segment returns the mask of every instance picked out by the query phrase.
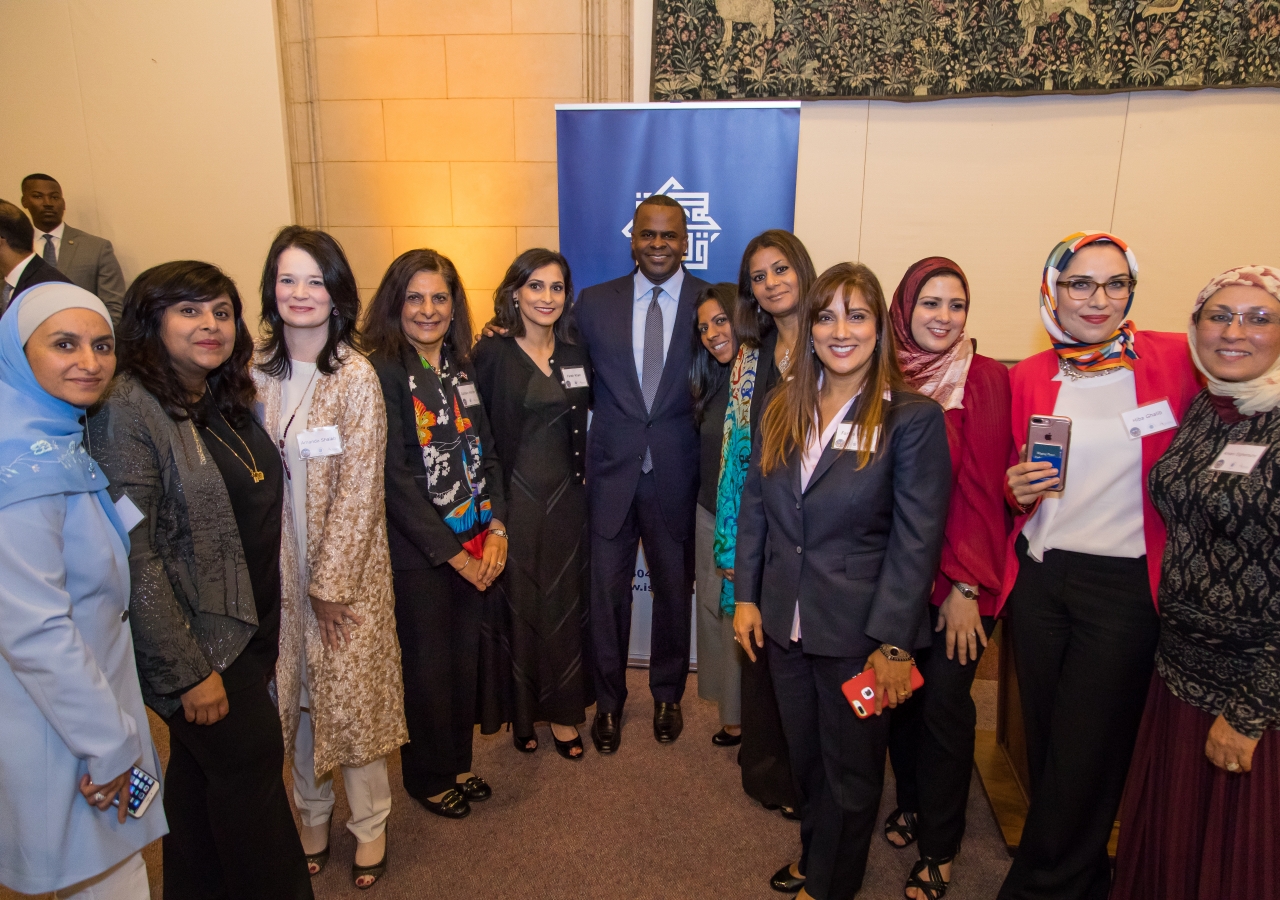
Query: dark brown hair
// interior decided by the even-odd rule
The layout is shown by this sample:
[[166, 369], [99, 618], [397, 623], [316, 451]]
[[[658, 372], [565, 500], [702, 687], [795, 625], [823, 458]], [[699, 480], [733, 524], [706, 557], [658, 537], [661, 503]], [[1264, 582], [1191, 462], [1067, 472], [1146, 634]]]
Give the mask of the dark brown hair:
[[207, 376], [208, 391], [216, 406], [233, 426], [241, 427], [247, 422], [256, 393], [248, 368], [254, 350], [252, 338], [244, 321], [242, 303], [234, 282], [215, 265], [199, 261], [172, 261], [146, 270], [135, 279], [124, 296], [121, 322], [116, 331], [118, 372], [131, 375], [156, 398], [169, 416], [177, 422], [188, 418], [204, 426], [199, 408], [200, 400], [193, 401], [178, 376], [162, 337], [162, 323], [166, 309], [181, 303], [204, 303], [226, 295], [232, 304], [235, 321], [235, 335], [231, 356]]
[[[863, 264], [844, 262], [831, 267], [817, 278], [803, 303], [799, 345], [810, 344], [813, 326], [819, 315], [841, 294], [847, 299], [856, 291], [862, 295], [876, 319], [876, 343], [862, 388], [854, 424], [857, 434], [864, 436], [858, 443], [858, 468], [865, 467], [871, 458], [870, 438], [883, 424], [887, 408], [885, 390], [909, 391], [899, 367], [893, 334], [880, 282], [871, 270]], [[810, 436], [818, 426], [815, 415], [818, 404], [818, 379], [823, 367], [813, 348], [799, 356], [791, 368], [791, 374], [773, 394], [763, 414], [760, 427], [762, 445], [761, 472], [765, 475], [786, 465], [787, 458], [793, 451], [806, 447]]]
[[736, 286], [728, 282], [719, 282], [701, 290], [694, 305], [693, 324], [693, 352], [690, 370], [690, 383], [695, 421], [700, 427], [703, 420], [706, 403], [729, 376], [733, 361], [722, 365], [711, 354], [702, 341], [699, 329], [698, 312], [705, 302], [716, 302], [729, 319], [733, 335], [735, 350], [740, 346], [735, 319], [735, 307], [738, 301]]
[[368, 350], [396, 360], [411, 346], [403, 331], [401, 316], [409, 284], [419, 271], [436, 272], [444, 279], [452, 300], [452, 320], [444, 344], [454, 364], [461, 365], [469, 361], [474, 338], [470, 313], [465, 291], [455, 266], [450, 259], [430, 249], [414, 249], [401, 254], [389, 267], [365, 313], [362, 341]]
[[803, 243], [792, 233], [778, 229], [770, 229], [758, 235], [749, 242], [741, 259], [738, 282], [739, 303], [736, 330], [745, 346], [758, 347], [775, 327], [772, 316], [765, 312], [754, 296], [751, 285], [750, 270], [751, 259], [760, 249], [773, 248], [778, 250], [796, 272], [799, 286], [800, 302], [802, 304], [817, 276], [813, 262]]
[[320, 269], [334, 310], [328, 321], [328, 340], [316, 360], [317, 370], [323, 375], [331, 375], [342, 365], [337, 352], [342, 344], [358, 349], [359, 336], [357, 325], [360, 309], [360, 302], [355, 278], [339, 242], [326, 232], [295, 225], [281, 229], [268, 252], [261, 279], [261, 340], [258, 350], [267, 357], [258, 368], [271, 377], [287, 377], [291, 372], [291, 363], [284, 337], [284, 322], [279, 312], [276, 296], [279, 258], [286, 249], [293, 247], [309, 254]]
[[493, 324], [512, 337], [522, 337], [525, 333], [525, 323], [515, 301], [515, 293], [527, 283], [535, 271], [549, 265], [557, 265], [561, 270], [565, 291], [563, 312], [554, 325], [553, 331], [557, 340], [572, 344], [577, 343], [573, 315], [574, 294], [571, 273], [567, 260], [558, 252], [543, 248], [533, 248], [523, 252], [510, 264], [501, 284], [494, 292], [494, 315]]

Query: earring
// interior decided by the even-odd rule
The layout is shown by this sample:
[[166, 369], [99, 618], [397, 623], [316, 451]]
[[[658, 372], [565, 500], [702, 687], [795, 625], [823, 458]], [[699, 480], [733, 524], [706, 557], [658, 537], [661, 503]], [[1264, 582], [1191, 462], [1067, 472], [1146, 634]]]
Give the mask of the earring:
[[334, 317], [338, 317], [339, 313], [335, 306], [331, 311], [331, 315]]

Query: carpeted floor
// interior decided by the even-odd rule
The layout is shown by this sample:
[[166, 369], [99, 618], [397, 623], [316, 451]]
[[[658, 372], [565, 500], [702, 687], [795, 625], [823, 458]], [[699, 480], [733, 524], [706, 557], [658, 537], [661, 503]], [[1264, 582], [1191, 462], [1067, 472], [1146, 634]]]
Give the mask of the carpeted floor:
[[[402, 791], [397, 753], [392, 760], [393, 805], [389, 825], [390, 860], [388, 874], [367, 896], [381, 900], [452, 896], [518, 900], [726, 898], [777, 898], [766, 880], [779, 867], [799, 854], [799, 826], [749, 800], [742, 792], [733, 749], [714, 748], [709, 739], [718, 727], [714, 705], [696, 699], [696, 676], [690, 676], [684, 709], [685, 731], [675, 745], [658, 745], [653, 738], [646, 672], [632, 669], [621, 751], [609, 758], [595, 754], [584, 727], [587, 755], [581, 763], [566, 762], [555, 753], [548, 728], [538, 730], [544, 745], [532, 756], [516, 752], [507, 733], [477, 739], [474, 766], [495, 788], [492, 800], [473, 805], [473, 815], [457, 823], [428, 814]], [[976, 777], [970, 797], [968, 831], [948, 897], [963, 900], [994, 897], [1010, 860]], [[913, 850], [895, 851], [877, 834], [860, 900], [896, 900], [916, 854]], [[329, 866], [313, 882], [317, 898], [356, 897], [349, 873], [355, 839], [340, 826], [348, 814], [340, 787]], [[159, 898], [160, 864], [158, 843], [146, 851], [155, 898]], [[891, 775], [887, 778], [882, 817], [894, 806]], [[164, 725], [152, 721], [159, 743], [164, 739]]]

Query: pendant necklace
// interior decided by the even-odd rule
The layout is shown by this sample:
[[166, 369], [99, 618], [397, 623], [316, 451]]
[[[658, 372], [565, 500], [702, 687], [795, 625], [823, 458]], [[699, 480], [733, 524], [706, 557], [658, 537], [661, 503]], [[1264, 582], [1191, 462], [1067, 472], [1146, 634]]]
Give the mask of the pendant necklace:
[[256, 460], [244, 439], [231, 427], [220, 410], [215, 406], [221, 419], [237, 438], [248, 453], [252, 465], [248, 463], [210, 427], [207, 431], [216, 439], [241, 462], [250, 473], [255, 484], [265, 480], [265, 473], [257, 467]]

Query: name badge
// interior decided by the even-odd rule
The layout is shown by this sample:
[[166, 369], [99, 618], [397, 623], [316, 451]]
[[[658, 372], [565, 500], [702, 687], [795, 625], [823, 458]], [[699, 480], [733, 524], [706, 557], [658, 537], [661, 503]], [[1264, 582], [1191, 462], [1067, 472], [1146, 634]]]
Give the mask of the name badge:
[[298, 434], [296, 439], [300, 458], [306, 459], [336, 455], [343, 453], [342, 441], [336, 426], [325, 426], [304, 431]]
[[1158, 401], [1142, 405], [1121, 415], [1125, 429], [1132, 441], [1143, 437], [1176, 428], [1178, 423], [1166, 398]]
[[852, 423], [841, 423], [838, 427], [832, 443], [832, 448], [836, 450], [843, 450], [847, 443], [851, 433], [852, 427]]
[[1229, 443], [1218, 457], [1213, 462], [1211, 468], [1216, 472], [1222, 472], [1245, 475], [1250, 474], [1264, 454], [1269, 449], [1269, 445]]
[[[832, 450], [843, 450], [848, 448], [861, 450], [863, 442], [860, 437], [859, 430], [850, 423], [841, 423], [838, 427], [832, 442]], [[877, 426], [874, 430], [870, 440], [870, 445], [865, 448], [868, 452], [876, 452], [881, 428]]]
[[583, 365], [582, 366], [566, 367], [561, 369], [564, 387], [567, 389], [584, 388], [588, 387], [588, 382]]
[[474, 385], [466, 383], [457, 384], [457, 392], [465, 407], [475, 407], [480, 405], [480, 399], [477, 388]]
[[126, 494], [122, 494], [120, 498], [114, 504], [117, 513], [126, 531], [130, 532], [145, 519], [145, 515]]

